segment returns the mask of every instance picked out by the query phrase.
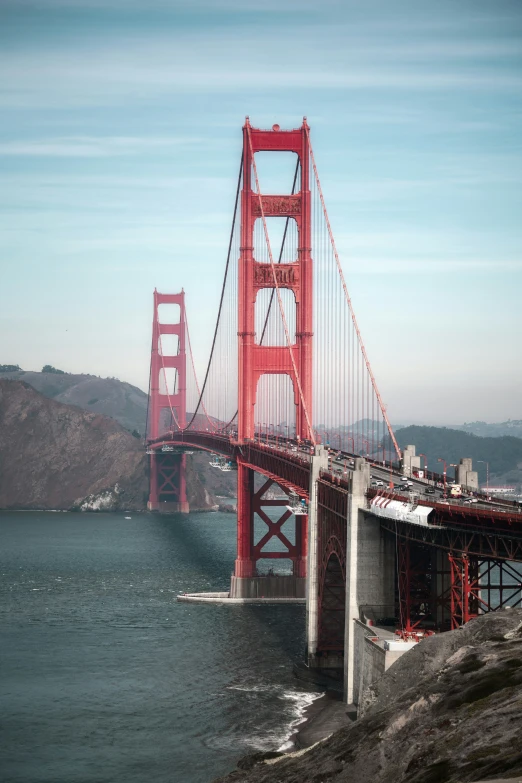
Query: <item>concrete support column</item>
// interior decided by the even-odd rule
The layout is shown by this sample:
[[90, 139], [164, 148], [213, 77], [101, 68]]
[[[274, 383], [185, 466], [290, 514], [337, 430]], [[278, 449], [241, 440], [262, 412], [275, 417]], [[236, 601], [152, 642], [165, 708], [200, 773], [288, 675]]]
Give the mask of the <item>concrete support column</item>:
[[469, 490], [477, 491], [479, 487], [478, 480], [478, 473], [472, 469], [472, 458], [462, 458], [456, 469], [456, 483], [465, 487]]
[[157, 456], [155, 452], [150, 455], [149, 499], [147, 505], [147, 509], [150, 511], [154, 511], [158, 510], [159, 503], [158, 502], [157, 479]]
[[311, 457], [310, 468], [308, 525], [308, 561], [306, 587], [307, 625], [307, 661], [317, 654], [318, 633], [319, 591], [318, 577], [319, 563], [318, 540], [317, 482], [321, 470], [328, 470], [328, 451], [322, 446], [315, 446], [315, 455]]
[[370, 481], [370, 466], [362, 459], [357, 459], [352, 476], [352, 488], [348, 504], [346, 568], [346, 608], [344, 661], [345, 671], [345, 700], [352, 704], [356, 687], [355, 677], [356, 661], [355, 624], [359, 619], [361, 607], [368, 607], [376, 617], [389, 615], [393, 609], [395, 597], [395, 550], [393, 538], [385, 534], [381, 529], [380, 520], [367, 512], [366, 492]]
[[354, 631], [354, 621], [359, 618], [358, 592], [359, 564], [359, 511], [366, 506], [366, 499], [365, 494], [370, 482], [370, 467], [363, 458], [356, 458], [352, 477], [352, 486], [348, 501], [346, 560], [346, 603], [344, 665], [345, 700], [349, 703], [353, 703], [354, 687], [354, 656], [355, 652]]
[[254, 493], [254, 471], [238, 460], [238, 472], [237, 525], [237, 554], [234, 575], [240, 578], [249, 578], [254, 576], [255, 570], [255, 563], [253, 557], [254, 520], [253, 515], [252, 500]]

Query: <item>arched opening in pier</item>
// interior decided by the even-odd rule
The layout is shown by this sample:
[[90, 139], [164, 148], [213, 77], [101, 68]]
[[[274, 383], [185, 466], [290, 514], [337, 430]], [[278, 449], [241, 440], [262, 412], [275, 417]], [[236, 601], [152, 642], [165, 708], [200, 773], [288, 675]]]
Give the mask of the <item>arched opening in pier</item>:
[[345, 620], [345, 577], [337, 552], [331, 552], [328, 558], [321, 587], [320, 598], [319, 632], [318, 649], [324, 653], [342, 654], [344, 650]]

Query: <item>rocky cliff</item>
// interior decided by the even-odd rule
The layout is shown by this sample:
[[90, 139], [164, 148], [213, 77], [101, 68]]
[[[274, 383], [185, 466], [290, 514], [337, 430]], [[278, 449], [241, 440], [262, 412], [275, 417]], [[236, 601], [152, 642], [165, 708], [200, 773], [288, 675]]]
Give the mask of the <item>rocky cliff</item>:
[[464, 628], [428, 638], [398, 660], [367, 695], [365, 716], [296, 757], [282, 756], [256, 764], [252, 769], [235, 771], [216, 783], [359, 783], [467, 783], [522, 775], [522, 610], [508, 610], [482, 616], [468, 623]]
[[[17, 380], [29, 384], [44, 396], [69, 405], [77, 406], [89, 412], [96, 413], [113, 418], [129, 431], [144, 436], [147, 413], [148, 395], [139, 388], [115, 378], [101, 378], [91, 375], [17, 370], [19, 371], [3, 371], [0, 375], [0, 379]], [[227, 473], [210, 468], [208, 454], [195, 452], [192, 458], [188, 458], [188, 474], [190, 478], [193, 468], [200, 482], [211, 496], [236, 497], [236, 474]], [[202, 508], [206, 507], [205, 497], [196, 481], [193, 488], [197, 496], [194, 500], [195, 507]], [[205, 430], [208, 426], [208, 421], [205, 416], [196, 414], [195, 426]], [[167, 420], [165, 430], [169, 427]]]
[[[112, 418], [80, 409], [45, 397], [23, 382], [0, 380], [0, 508], [7, 509], [17, 508], [107, 510], [137, 510], [145, 508], [148, 494], [148, 464], [142, 443]], [[187, 487], [191, 509], [206, 509], [216, 503], [215, 498], [205, 490], [192, 466], [189, 458], [187, 468]]]

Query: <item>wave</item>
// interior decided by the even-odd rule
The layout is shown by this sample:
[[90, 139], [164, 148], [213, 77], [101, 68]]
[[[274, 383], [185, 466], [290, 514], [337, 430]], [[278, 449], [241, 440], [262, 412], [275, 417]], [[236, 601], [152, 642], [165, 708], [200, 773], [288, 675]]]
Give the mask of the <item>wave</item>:
[[297, 727], [307, 721], [306, 711], [311, 704], [318, 699], [324, 696], [325, 693], [294, 691], [284, 691], [280, 698], [294, 703], [294, 718], [290, 723], [280, 745], [277, 749], [278, 753], [293, 749], [294, 744], [291, 738], [296, 732]]
[[[247, 748], [260, 752], [273, 751], [284, 752], [293, 748], [294, 744], [291, 738], [296, 732], [297, 727], [307, 720], [305, 714], [308, 707], [316, 700], [322, 697], [324, 693], [297, 690], [289, 688], [279, 684], [259, 683], [241, 683], [228, 686], [227, 690], [244, 693], [247, 698], [263, 701], [266, 697], [267, 719], [263, 720], [256, 728], [255, 733], [242, 734], [241, 726], [237, 726], [228, 737], [213, 738], [212, 745], [230, 748], [234, 747]], [[264, 706], [261, 702], [255, 712], [260, 715]], [[276, 717], [269, 720], [268, 713]], [[271, 725], [270, 729], [264, 729], [264, 725]], [[279, 724], [276, 729], [274, 722]]]

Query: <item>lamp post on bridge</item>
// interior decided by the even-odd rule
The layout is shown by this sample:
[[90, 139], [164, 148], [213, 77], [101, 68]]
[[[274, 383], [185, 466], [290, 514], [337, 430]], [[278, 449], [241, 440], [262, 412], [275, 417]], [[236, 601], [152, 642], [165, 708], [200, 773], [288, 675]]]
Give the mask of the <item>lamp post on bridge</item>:
[[486, 491], [488, 498], [489, 496], [489, 462], [487, 461], [481, 460], [477, 460], [478, 463], [481, 463], [486, 465]]
[[370, 455], [369, 454], [369, 441], [365, 439], [362, 439], [363, 446], [365, 444], [366, 444], [367, 452], [366, 450], [366, 455], [367, 459]]
[[443, 496], [444, 500], [446, 499], [447, 495], [446, 472], [447, 466], [446, 460], [442, 459], [443, 458], [438, 458], [437, 461], [442, 462], [443, 462], [444, 466], [443, 477]]

